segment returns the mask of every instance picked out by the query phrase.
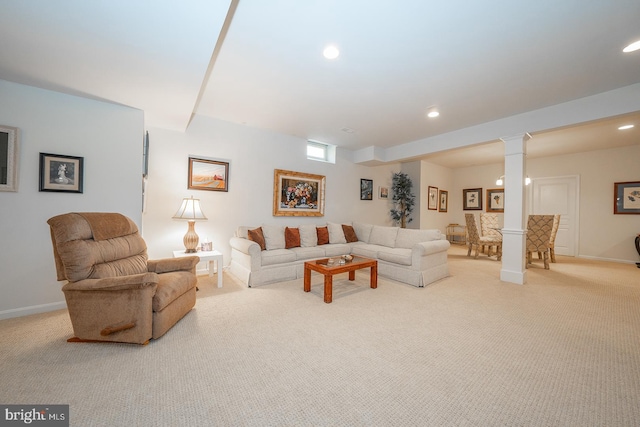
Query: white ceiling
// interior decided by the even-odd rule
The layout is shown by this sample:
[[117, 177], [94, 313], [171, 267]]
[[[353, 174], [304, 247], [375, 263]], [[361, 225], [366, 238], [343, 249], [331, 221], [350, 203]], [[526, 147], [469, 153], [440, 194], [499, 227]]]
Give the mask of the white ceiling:
[[[429, 0], [217, 0], [0, 0], [0, 79], [113, 102], [145, 110], [146, 126], [186, 130], [193, 113], [334, 144], [353, 151], [372, 146], [387, 148], [640, 83], [640, 53], [622, 54], [622, 47], [640, 38], [640, 3], [636, 0], [538, 0], [534, 1], [468, 0], [433, 1]], [[529, 144], [528, 153], [532, 157], [640, 143], [640, 113], [552, 131], [532, 129], [535, 143]], [[430, 161], [451, 167], [502, 161], [502, 143], [488, 141], [485, 145], [429, 155]], [[336, 60], [328, 61], [321, 56], [326, 44], [335, 43], [342, 52]], [[633, 121], [637, 127], [630, 131], [617, 132], [617, 123]], [[442, 112], [438, 119], [426, 119], [426, 112], [434, 105]]]

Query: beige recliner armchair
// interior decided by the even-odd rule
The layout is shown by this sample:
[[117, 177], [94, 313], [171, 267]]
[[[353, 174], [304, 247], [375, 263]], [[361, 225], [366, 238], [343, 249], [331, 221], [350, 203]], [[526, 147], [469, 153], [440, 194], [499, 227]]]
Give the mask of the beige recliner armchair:
[[50, 228], [58, 280], [68, 282], [61, 288], [64, 293], [75, 336], [67, 341], [103, 341], [147, 344], [151, 338], [156, 339], [165, 333], [194, 307], [196, 299], [196, 281], [195, 268], [199, 260], [198, 256], [155, 260], [148, 260], [146, 246], [135, 223], [125, 216], [117, 213], [69, 213], [50, 218], [47, 222]]

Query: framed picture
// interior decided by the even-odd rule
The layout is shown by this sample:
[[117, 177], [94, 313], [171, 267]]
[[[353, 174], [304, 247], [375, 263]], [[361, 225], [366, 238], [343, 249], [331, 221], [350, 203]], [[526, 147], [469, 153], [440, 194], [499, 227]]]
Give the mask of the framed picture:
[[437, 210], [438, 208], [438, 188], [436, 187], [428, 186], [428, 209], [431, 210]]
[[476, 188], [474, 189], [463, 189], [463, 210], [482, 210], [482, 188]]
[[0, 125], [0, 191], [18, 192], [18, 187], [19, 137], [19, 132], [18, 128], [5, 126]]
[[373, 200], [373, 180], [367, 179], [361, 179], [360, 182], [360, 200]]
[[44, 153], [40, 153], [39, 166], [39, 191], [83, 193], [83, 157], [79, 157]]
[[188, 189], [219, 191], [228, 192], [229, 163], [220, 161], [189, 157], [188, 178]]
[[439, 212], [447, 212], [448, 208], [448, 191], [443, 190], [439, 190]]
[[383, 186], [379, 187], [379, 192], [378, 194], [380, 199], [388, 199], [389, 193], [389, 188], [387, 187], [381, 187]]
[[486, 197], [487, 201], [486, 206], [486, 212], [504, 213], [504, 188], [499, 189], [486, 189]]
[[324, 216], [325, 191], [325, 176], [277, 169], [274, 169], [274, 178], [273, 216]]
[[636, 181], [632, 182], [618, 182], [614, 183], [614, 214], [640, 214], [640, 181]]

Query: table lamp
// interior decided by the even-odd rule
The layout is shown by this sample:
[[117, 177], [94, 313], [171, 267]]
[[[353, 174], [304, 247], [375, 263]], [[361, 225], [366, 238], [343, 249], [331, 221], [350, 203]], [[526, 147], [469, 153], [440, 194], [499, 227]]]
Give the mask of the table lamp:
[[188, 230], [183, 239], [183, 242], [185, 246], [185, 253], [195, 253], [199, 242], [199, 238], [195, 231], [195, 221], [202, 220], [207, 220], [207, 218], [203, 213], [200, 207], [200, 199], [194, 199], [192, 195], [190, 198], [184, 198], [180, 207], [173, 217], [173, 219], [180, 219], [188, 221]]

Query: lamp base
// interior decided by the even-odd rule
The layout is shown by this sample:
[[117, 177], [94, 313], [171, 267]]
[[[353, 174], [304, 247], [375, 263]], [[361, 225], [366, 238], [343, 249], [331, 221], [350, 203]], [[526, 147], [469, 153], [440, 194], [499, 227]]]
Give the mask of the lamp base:
[[190, 220], [188, 223], [188, 230], [183, 239], [183, 242], [186, 248], [185, 253], [196, 253], [196, 249], [198, 245], [199, 240], [199, 236], [195, 233], [195, 221]]

